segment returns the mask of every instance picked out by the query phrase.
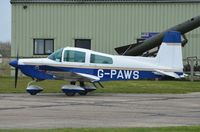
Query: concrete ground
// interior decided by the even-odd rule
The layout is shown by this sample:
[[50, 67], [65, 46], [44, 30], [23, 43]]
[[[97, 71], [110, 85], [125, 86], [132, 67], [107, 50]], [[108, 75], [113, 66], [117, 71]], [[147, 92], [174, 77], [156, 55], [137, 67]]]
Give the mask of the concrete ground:
[[63, 94], [40, 94], [36, 96], [31, 96], [27, 94], [0, 94], [0, 129], [5, 128], [56, 128], [75, 127], [73, 128], [82, 127], [150, 127], [173, 126], [200, 125], [200, 93], [184, 94], [137, 94], [94, 94], [94, 93], [87, 96], [82, 96], [68, 97]]

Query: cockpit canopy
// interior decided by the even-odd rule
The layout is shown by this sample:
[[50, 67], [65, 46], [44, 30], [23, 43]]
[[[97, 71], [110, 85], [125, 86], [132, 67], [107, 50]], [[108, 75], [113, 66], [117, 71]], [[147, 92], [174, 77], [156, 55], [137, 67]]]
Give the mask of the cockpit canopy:
[[85, 61], [85, 59], [86, 53], [84, 52], [72, 50], [65, 50], [64, 52], [64, 56], [63, 61], [66, 62], [80, 62], [84, 63]]
[[[80, 51], [75, 49], [71, 49], [64, 48], [60, 49], [56, 51], [49, 56], [47, 57], [50, 59], [57, 62], [70, 62], [85, 63], [86, 61], [86, 51]], [[105, 55], [101, 55], [95, 52], [90, 52], [92, 53], [88, 53], [90, 57], [88, 61], [89, 63], [104, 64], [113, 64], [113, 60], [112, 57], [107, 56]]]
[[104, 64], [112, 64], [113, 62], [112, 58], [110, 57], [99, 55], [95, 54], [91, 54], [90, 57], [90, 63]]
[[56, 51], [50, 55], [48, 56], [48, 60], [49, 59], [53, 60], [57, 62], [61, 62], [62, 60], [62, 53], [63, 49], [63, 48]]

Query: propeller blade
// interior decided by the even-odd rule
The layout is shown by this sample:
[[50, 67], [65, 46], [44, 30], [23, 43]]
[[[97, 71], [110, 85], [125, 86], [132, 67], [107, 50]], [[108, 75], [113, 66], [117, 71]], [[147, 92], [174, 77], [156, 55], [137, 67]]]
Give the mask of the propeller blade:
[[18, 62], [19, 59], [19, 55], [17, 50], [17, 55], [16, 58]]
[[18, 65], [19, 58], [18, 51], [17, 52], [16, 60], [11, 61], [9, 64], [10, 65], [13, 67], [15, 67], [15, 89], [17, 87], [18, 73], [19, 68]]
[[15, 68], [15, 89], [17, 86], [18, 74], [18, 68]]
[[[16, 67], [15, 70], [15, 89], [17, 86], [18, 74], [18, 67]], [[16, 58], [17, 62], [17, 66], [18, 64], [19, 56], [18, 51], [19, 51], [18, 49]]]

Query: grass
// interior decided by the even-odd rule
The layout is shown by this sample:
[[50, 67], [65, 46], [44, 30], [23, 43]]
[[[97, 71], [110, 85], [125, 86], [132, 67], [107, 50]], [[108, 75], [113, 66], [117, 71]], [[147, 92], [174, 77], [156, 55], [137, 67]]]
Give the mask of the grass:
[[109, 82], [105, 83], [105, 90], [103, 89], [98, 89], [98, 92], [117, 93], [154, 93], [158, 93], [162, 94], [169, 93], [180, 94], [194, 92], [200, 92], [200, 82], [179, 81], [157, 81], [149, 80], [145, 80], [143, 81], [136, 81], [118, 82]]
[[[191, 82], [189, 81], [163, 81], [143, 80], [144, 81], [139, 80], [137, 81], [119, 81], [105, 82], [101, 84], [103, 84], [105, 88], [99, 88], [94, 92], [101, 93], [153, 93], [159, 93], [163, 94], [167, 93], [180, 94], [194, 92], [200, 92], [200, 81]], [[16, 90], [14, 87], [14, 78], [8, 77], [0, 77], [0, 93], [24, 93], [27, 86], [27, 83], [32, 80], [28, 78], [19, 78], [18, 80], [18, 84]], [[44, 88], [43, 92], [50, 93], [56, 93], [61, 92], [60, 87], [68, 82], [64, 81], [60, 81], [56, 80], [52, 81], [47, 80], [47, 81], [38, 82], [32, 84], [38, 85]]]
[[[14, 78], [10, 77], [0, 77], [0, 93], [24, 93], [28, 83], [32, 80], [29, 78], [24, 77], [18, 78], [17, 88], [14, 88]], [[64, 81], [52, 80], [54, 81], [45, 81], [34, 83], [33, 84], [33, 85], [37, 85], [43, 87], [44, 89], [43, 93], [44, 92], [49, 93], [57, 93], [62, 91], [60, 89], [62, 85], [66, 84], [66, 82]]]
[[29, 129], [19, 130], [0, 130], [0, 132], [41, 132], [39, 131], [44, 132], [81, 132], [79, 131], [84, 132], [106, 132], [104, 131], [113, 132], [199, 132], [200, 128], [200, 126], [184, 126], [182, 127], [168, 127], [152, 128], [71, 128], [55, 129], [51, 129], [33, 130]]

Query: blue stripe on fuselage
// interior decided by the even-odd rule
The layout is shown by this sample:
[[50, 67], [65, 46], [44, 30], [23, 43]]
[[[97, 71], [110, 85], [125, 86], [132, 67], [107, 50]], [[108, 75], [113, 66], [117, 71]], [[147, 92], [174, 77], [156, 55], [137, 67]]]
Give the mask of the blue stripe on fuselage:
[[[100, 78], [100, 81], [120, 80], [129, 80], [146, 79], [152, 79], [160, 77], [159, 75], [153, 74], [155, 73], [151, 71], [147, 71], [129, 70], [124, 70], [106, 69], [101, 69], [83, 68], [78, 68], [66, 67], [62, 67], [44, 66], [46, 65], [40, 66], [22, 65], [19, 67], [24, 74], [33, 78], [44, 79], [57, 79], [54, 77], [55, 76], [45, 72], [46, 71], [65, 72], [81, 73], [88, 74], [96, 76]], [[183, 73], [179, 73], [180, 76]]]
[[23, 74], [24, 74], [32, 78], [35, 78], [43, 80], [43, 79], [47, 80], [48, 79], [49, 80], [54, 79], [53, 76], [53, 75], [48, 74], [44, 71], [38, 69], [40, 68], [38, 66], [28, 65], [20, 65], [19, 68]]

